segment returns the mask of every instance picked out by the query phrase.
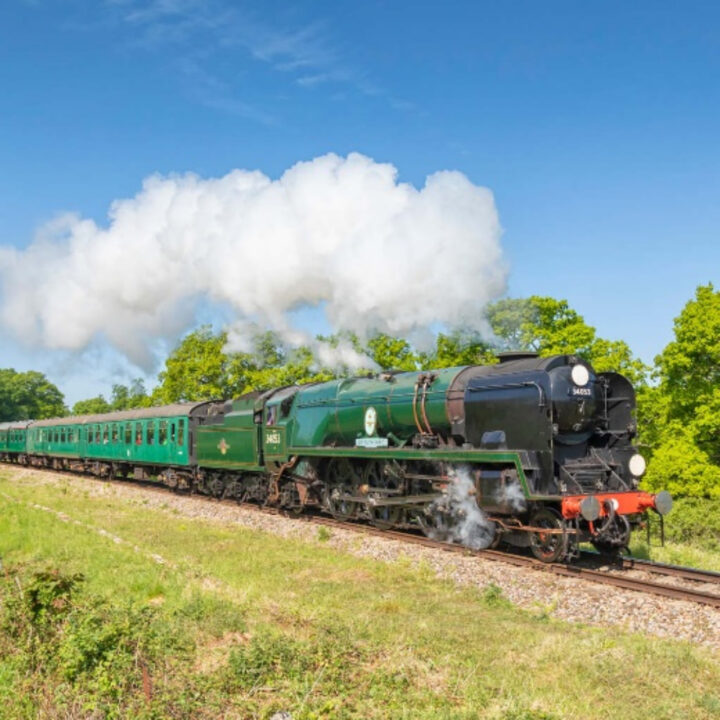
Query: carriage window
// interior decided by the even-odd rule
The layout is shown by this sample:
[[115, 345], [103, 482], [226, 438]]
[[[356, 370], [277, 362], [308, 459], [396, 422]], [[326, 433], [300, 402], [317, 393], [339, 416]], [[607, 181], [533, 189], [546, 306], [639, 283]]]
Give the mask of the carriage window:
[[59, 442], [59, 432], [60, 431], [56, 430], [54, 432], [54, 442]]
[[61, 428], [60, 438], [60, 442], [65, 443], [66, 441], [66, 435], [64, 427], [62, 430]]
[[67, 438], [69, 443], [73, 443], [74, 441], [74, 430], [72, 429], [68, 429], [68, 434]]
[[111, 436], [113, 444], [118, 442], [118, 428], [117, 424], [113, 424], [112, 427], [112, 434]]
[[158, 444], [163, 445], [167, 445], [167, 421], [161, 420], [159, 423]]
[[100, 442], [101, 444], [101, 426], [99, 425], [95, 425], [95, 442], [99, 444]]
[[142, 445], [142, 425], [139, 421], [135, 425], [135, 445]]
[[105, 425], [103, 429], [103, 444], [107, 444], [109, 440], [109, 426]]
[[126, 423], [124, 431], [124, 436], [125, 444], [132, 444], [132, 427], [131, 423]]
[[154, 442], [154, 433], [155, 425], [153, 421], [149, 421], [147, 425], [146, 440], [148, 445], [152, 445]]
[[179, 419], [178, 423], [178, 427], [177, 442], [181, 447], [184, 443], [184, 426], [185, 422], [184, 419]]
[[171, 443], [175, 443], [175, 423], [171, 423], [170, 430], [170, 439]]

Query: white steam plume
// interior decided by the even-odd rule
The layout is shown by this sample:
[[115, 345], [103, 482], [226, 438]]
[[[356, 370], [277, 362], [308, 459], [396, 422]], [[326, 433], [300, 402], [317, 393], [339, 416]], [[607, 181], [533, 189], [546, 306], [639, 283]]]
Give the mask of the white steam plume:
[[112, 202], [108, 227], [68, 214], [45, 227], [28, 249], [0, 248], [1, 323], [29, 343], [53, 349], [79, 350], [103, 338], [136, 363], [148, 366], [153, 339], [174, 337], [192, 323], [194, 310], [200, 299], [231, 308], [241, 324], [251, 321], [293, 336], [287, 313], [303, 305], [322, 304], [333, 330], [351, 330], [364, 337], [373, 330], [404, 335], [440, 322], [480, 328], [482, 307], [505, 291], [506, 272], [499, 241], [501, 231], [491, 191], [473, 184], [460, 172], [441, 171], [429, 176], [422, 190], [398, 181], [395, 168], [354, 153], [345, 158], [330, 154], [295, 165], [274, 181], [258, 171], [235, 170], [218, 179], [202, 179], [193, 174], [149, 177], [136, 197]]
[[450, 481], [441, 497], [433, 502], [429, 508], [434, 520], [434, 529], [427, 533], [435, 539], [458, 543], [473, 549], [484, 549], [490, 546], [495, 536], [495, 525], [477, 504], [475, 486], [469, 471], [462, 469], [448, 472]]

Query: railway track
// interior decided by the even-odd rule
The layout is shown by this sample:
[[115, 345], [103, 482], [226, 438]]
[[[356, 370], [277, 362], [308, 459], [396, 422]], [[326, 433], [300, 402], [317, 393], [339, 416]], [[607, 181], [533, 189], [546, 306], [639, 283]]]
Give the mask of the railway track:
[[[720, 608], [720, 573], [627, 558], [622, 558], [619, 566], [604, 569], [557, 563], [549, 564], [532, 557], [516, 553], [497, 550], [474, 550], [458, 545], [437, 541], [418, 535], [406, 532], [379, 529], [351, 522], [346, 522], [319, 516], [306, 516], [308, 520], [319, 524], [388, 537], [449, 552], [475, 556], [485, 559], [533, 569], [540, 572], [547, 572], [566, 577], [571, 577], [620, 588], [662, 596], [674, 599], [698, 603]], [[701, 584], [714, 585], [715, 591], [687, 586], [683, 587], [627, 575], [627, 570], [639, 570], [645, 573]]]
[[[386, 530], [358, 521], [341, 520], [318, 514], [302, 514], [293, 517], [299, 521], [397, 540], [404, 542], [507, 564], [565, 577], [574, 578], [633, 591], [720, 608], [720, 573], [626, 557], [610, 564], [595, 552], [584, 552], [578, 564], [544, 563], [534, 557], [512, 552], [496, 550], [474, 550], [464, 546], [435, 540], [411, 531]], [[229, 499], [219, 499], [204, 495], [194, 495], [204, 501], [239, 506], [253, 511], [276, 515], [288, 515], [277, 508], [263, 507], [250, 503], [242, 503]], [[141, 481], [103, 478], [102, 482], [138, 486], [165, 494], [169, 489], [153, 481]], [[96, 479], [94, 475], [44, 469], [39, 471], [72, 478], [85, 477]], [[659, 582], [651, 580], [649, 576], [665, 578], [671, 582]], [[8, 465], [15, 470], [20, 468], [16, 465]]]

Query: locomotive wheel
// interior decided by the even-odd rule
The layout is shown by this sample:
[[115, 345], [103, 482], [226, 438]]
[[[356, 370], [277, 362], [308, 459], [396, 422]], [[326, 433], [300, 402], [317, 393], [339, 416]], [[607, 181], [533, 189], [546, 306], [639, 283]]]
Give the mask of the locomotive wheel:
[[530, 536], [530, 546], [535, 557], [544, 562], [551, 563], [563, 559], [567, 553], [567, 536], [565, 532], [565, 524], [560, 514], [550, 508], [542, 508], [533, 515], [530, 522], [531, 526], [555, 532], [533, 532]]
[[615, 558], [622, 554], [622, 550], [627, 550], [630, 541], [631, 527], [626, 517], [621, 515], [613, 518], [611, 527], [605, 528], [605, 539], [591, 541], [596, 550], [601, 554], [611, 558]]
[[[384, 472], [384, 463], [377, 461], [369, 461], [363, 471], [362, 484], [371, 488], [398, 489], [398, 482], [396, 478], [388, 477]], [[388, 529], [399, 524], [403, 515], [403, 508], [399, 506], [375, 506], [368, 504], [367, 508], [371, 523], [381, 529]], [[380, 493], [379, 498], [386, 497]]]
[[207, 490], [209, 495], [217, 499], [219, 499], [223, 497], [225, 489], [225, 483], [223, 478], [219, 475], [212, 475], [207, 485]]
[[346, 458], [334, 458], [329, 461], [326, 471], [327, 486], [324, 495], [324, 504], [329, 513], [338, 520], [347, 520], [357, 516], [359, 508], [359, 503], [345, 499], [343, 495], [353, 495], [357, 493], [356, 482], [356, 476], [351, 462]]
[[422, 511], [417, 513], [416, 519], [424, 535], [436, 541], [443, 542], [451, 542], [451, 534], [447, 524], [447, 519], [442, 513], [430, 511], [428, 512]]

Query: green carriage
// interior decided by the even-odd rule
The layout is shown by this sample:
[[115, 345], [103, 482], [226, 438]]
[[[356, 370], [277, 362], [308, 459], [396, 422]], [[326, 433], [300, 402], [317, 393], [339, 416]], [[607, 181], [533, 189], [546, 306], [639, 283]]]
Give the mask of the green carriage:
[[0, 460], [10, 462], [22, 462], [26, 455], [26, 441], [28, 432], [28, 428], [33, 422], [29, 420], [12, 422], [0, 423]]
[[132, 474], [136, 477], [149, 477], [175, 469], [186, 470], [196, 463], [196, 428], [207, 416], [211, 402], [197, 403], [181, 403], [159, 407], [136, 409], [112, 413], [45, 420], [33, 424], [28, 437], [28, 452], [38, 464], [61, 468], [89, 470], [99, 475]]

